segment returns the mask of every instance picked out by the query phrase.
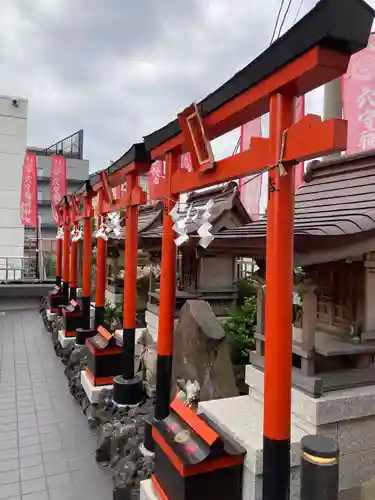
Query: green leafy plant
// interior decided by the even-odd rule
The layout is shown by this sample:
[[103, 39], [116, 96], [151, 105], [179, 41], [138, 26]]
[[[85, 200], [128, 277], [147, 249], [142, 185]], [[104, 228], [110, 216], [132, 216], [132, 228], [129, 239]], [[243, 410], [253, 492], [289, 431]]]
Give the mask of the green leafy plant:
[[104, 315], [104, 319], [105, 327], [110, 330], [122, 323], [123, 313], [123, 301], [121, 304], [115, 305], [109, 302], [106, 302], [105, 307]]
[[238, 306], [244, 305], [246, 298], [251, 297], [256, 297], [257, 291], [256, 283], [254, 281], [251, 277], [246, 277], [236, 282], [237, 292], [237, 299], [236, 301]]
[[257, 316], [257, 304], [255, 296], [251, 296], [244, 299], [244, 303], [242, 305], [234, 307], [230, 312], [228, 317], [222, 320], [223, 327], [227, 334], [231, 350], [231, 355], [233, 364], [248, 364], [250, 351], [254, 349], [255, 342], [254, 338]]

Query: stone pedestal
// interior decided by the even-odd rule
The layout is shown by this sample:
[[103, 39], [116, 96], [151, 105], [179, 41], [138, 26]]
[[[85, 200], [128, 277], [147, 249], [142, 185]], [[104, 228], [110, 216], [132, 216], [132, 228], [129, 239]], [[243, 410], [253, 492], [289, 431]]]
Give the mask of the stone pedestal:
[[58, 340], [62, 348], [64, 348], [68, 347], [69, 344], [74, 343], [76, 339], [75, 336], [70, 335], [66, 335], [66, 332], [63, 330], [59, 330], [58, 335]]
[[158, 500], [158, 498], [154, 492], [152, 487], [152, 483], [151, 479], [147, 479], [149, 480], [145, 480], [140, 483], [140, 500]]
[[[375, 385], [352, 389], [342, 390], [328, 393], [319, 398], [314, 398], [296, 389], [292, 389], [291, 466], [291, 500], [299, 500], [299, 476], [300, 442], [305, 434], [317, 434], [333, 438], [338, 441], [340, 452], [340, 500], [362, 500], [372, 493], [371, 498], [375, 498], [375, 407]], [[246, 380], [250, 395], [200, 403], [199, 410], [205, 413], [242, 444], [248, 450], [245, 464], [243, 498], [247, 500], [261, 500], [262, 469], [264, 373], [251, 366], [247, 366]]]
[[[247, 453], [245, 459], [243, 481], [243, 500], [262, 500], [262, 470], [263, 448], [263, 404], [248, 396], [239, 396], [237, 397], [203, 402], [199, 404], [199, 411], [204, 413], [220, 426], [223, 430], [230, 434], [237, 442], [245, 448]], [[291, 500], [300, 500], [299, 491], [299, 461], [300, 441], [305, 433], [298, 427], [293, 424], [292, 429], [291, 460]]]
[[50, 321], [51, 322], [56, 320], [57, 316], [57, 314], [53, 312], [51, 312], [51, 309], [47, 309], [47, 317], [48, 321]]
[[[340, 452], [340, 499], [361, 500], [362, 491], [370, 487], [369, 483], [375, 474], [375, 385], [330, 392], [319, 398], [313, 398], [297, 390], [292, 389], [292, 421], [306, 434], [318, 434], [333, 438], [338, 441]], [[246, 381], [249, 387], [249, 394], [251, 398], [262, 403], [264, 390], [263, 373], [248, 365], [246, 376]]]
[[87, 397], [91, 404], [94, 404], [98, 403], [100, 393], [104, 390], [108, 390], [113, 388], [113, 385], [109, 385], [95, 386], [87, 373], [84, 369], [81, 373], [81, 383]]

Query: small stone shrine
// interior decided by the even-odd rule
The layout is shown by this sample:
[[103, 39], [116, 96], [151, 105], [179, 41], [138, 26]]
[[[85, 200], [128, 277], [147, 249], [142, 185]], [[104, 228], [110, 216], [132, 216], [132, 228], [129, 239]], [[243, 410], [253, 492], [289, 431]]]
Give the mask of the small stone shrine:
[[[237, 255], [233, 255], [232, 252], [212, 250], [212, 243], [206, 250], [199, 246], [199, 237], [197, 233], [197, 227], [193, 222], [187, 224], [187, 232], [190, 240], [179, 248], [180, 254], [178, 264], [178, 288], [176, 294], [175, 319], [176, 324], [181, 309], [186, 301], [202, 299], [209, 303], [214, 314], [218, 317], [223, 317], [235, 302], [237, 291], [235, 285], [237, 278]], [[236, 183], [232, 182], [223, 186], [211, 188], [202, 192], [194, 192], [189, 195], [185, 203], [179, 205], [180, 219], [186, 214], [189, 205], [195, 210], [203, 207], [210, 199], [214, 199], [214, 204], [209, 222], [213, 225], [211, 231], [215, 236], [226, 229], [237, 227], [252, 222], [241, 201]], [[158, 283], [154, 280], [151, 285], [146, 313], [147, 326], [151, 335], [156, 339], [158, 327], [160, 292]], [[142, 248], [148, 251], [154, 260], [160, 255], [162, 238], [162, 226], [160, 222], [157, 227], [151, 228], [140, 233], [140, 244]]]
[[[295, 263], [302, 271], [295, 276], [295, 292], [301, 296], [302, 310], [296, 316], [293, 328], [292, 446], [291, 498], [298, 498], [299, 468], [298, 448], [302, 436], [308, 433], [333, 437], [338, 440], [341, 454], [340, 465], [341, 478], [340, 487], [342, 499], [361, 500], [362, 487], [375, 476], [375, 314], [373, 305], [375, 290], [375, 151], [328, 160], [310, 162], [305, 177], [305, 184], [296, 192], [295, 243]], [[249, 395], [232, 399], [200, 403], [201, 408], [214, 420], [236, 436], [247, 449], [248, 476], [244, 479], [250, 483], [253, 496], [248, 497], [258, 499], [261, 482], [262, 423], [264, 386], [263, 382], [264, 352], [266, 341], [264, 334], [264, 302], [266, 297], [265, 276], [266, 220], [261, 220], [238, 229], [230, 229], [217, 236], [212, 244], [244, 256], [251, 257], [258, 262], [258, 321], [256, 335], [256, 351], [251, 354], [251, 364], [247, 368], [246, 381], [249, 387]]]

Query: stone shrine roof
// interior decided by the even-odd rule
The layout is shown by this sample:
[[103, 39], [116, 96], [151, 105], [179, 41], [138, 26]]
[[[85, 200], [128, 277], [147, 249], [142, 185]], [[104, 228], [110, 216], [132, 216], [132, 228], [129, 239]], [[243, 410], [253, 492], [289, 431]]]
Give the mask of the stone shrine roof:
[[[222, 230], [222, 222], [226, 228], [236, 224], [245, 224], [252, 221], [241, 201], [235, 181], [227, 184], [208, 189], [204, 191], [190, 193], [187, 199], [186, 203], [180, 203], [179, 210], [180, 217], [186, 214], [187, 204], [192, 204], [194, 209], [202, 207], [212, 198], [215, 200], [210, 221], [216, 231]], [[160, 202], [152, 205], [141, 206], [139, 210], [138, 230], [141, 240], [140, 247], [145, 248], [151, 246], [161, 246], [163, 210]], [[120, 242], [124, 240], [125, 234], [125, 228], [122, 228], [121, 233], [117, 236], [112, 233], [109, 234], [109, 240]], [[198, 227], [195, 223], [190, 223], [187, 227], [188, 234], [192, 234], [197, 231]], [[227, 217], [224, 218], [225, 214], [229, 214], [229, 221]]]
[[[364, 253], [369, 250], [363, 241], [371, 239], [370, 247], [375, 248], [375, 218], [375, 149], [364, 153], [343, 156], [334, 159], [319, 161], [314, 161], [309, 164], [305, 176], [305, 183], [296, 191], [295, 206], [295, 254], [313, 252], [319, 248], [329, 249], [346, 246], [352, 256], [354, 251], [353, 244], [356, 252]], [[241, 227], [227, 229], [218, 234], [212, 244], [213, 247], [236, 247], [236, 253], [264, 256], [266, 241], [266, 216], [262, 220], [256, 221]], [[243, 251], [239, 252], [239, 246]]]
[[[220, 223], [220, 219], [224, 214], [234, 210], [237, 212], [241, 224], [252, 221], [241, 201], [237, 188], [237, 183], [231, 182], [227, 184], [213, 187], [204, 191], [190, 193], [185, 204], [180, 204], [178, 212], [181, 218], [186, 215], [188, 205], [192, 204], [193, 209], [202, 208], [210, 199], [214, 199], [214, 204], [209, 222], [213, 225], [215, 231], [221, 230]], [[142, 233], [142, 238], [147, 239], [160, 239], [162, 236], [162, 222], [160, 225]], [[193, 234], [199, 227], [193, 222], [187, 224], [187, 230], [188, 234]]]

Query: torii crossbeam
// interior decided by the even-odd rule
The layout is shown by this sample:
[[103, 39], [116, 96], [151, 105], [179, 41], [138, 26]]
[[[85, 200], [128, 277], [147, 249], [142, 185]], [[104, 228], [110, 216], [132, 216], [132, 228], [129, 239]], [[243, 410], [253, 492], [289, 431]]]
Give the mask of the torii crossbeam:
[[[323, 122], [318, 116], [309, 115], [294, 125], [294, 99], [344, 74], [352, 54], [366, 46], [375, 12], [363, 0], [345, 0], [337, 12], [337, 0], [321, 0], [310, 13], [243, 70], [197, 105], [193, 105], [179, 115], [177, 119], [145, 138], [145, 142], [154, 160], [166, 160], [166, 173], [155, 190], [169, 212], [179, 194], [267, 170], [270, 178], [267, 223], [266, 284], [267, 288], [264, 411], [263, 484], [263, 500], [287, 500], [289, 496], [291, 406], [293, 254], [294, 196], [294, 165], [299, 162], [345, 150], [347, 125], [344, 120], [334, 119]], [[156, 419], [164, 419], [169, 412], [174, 323], [173, 315], [176, 283], [175, 264], [176, 252], [171, 218], [166, 212], [163, 223], [162, 261], [158, 342], [158, 357]], [[208, 142], [269, 111], [270, 115], [270, 139], [253, 138], [248, 151], [217, 162], [213, 161]], [[185, 172], [178, 168], [179, 155], [186, 149], [191, 153], [193, 172]]]

